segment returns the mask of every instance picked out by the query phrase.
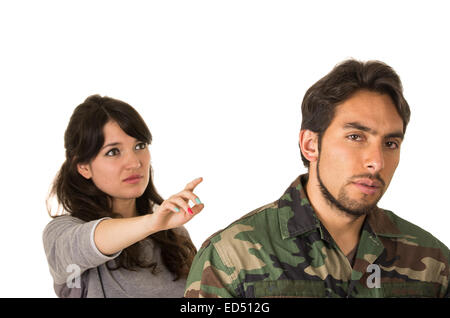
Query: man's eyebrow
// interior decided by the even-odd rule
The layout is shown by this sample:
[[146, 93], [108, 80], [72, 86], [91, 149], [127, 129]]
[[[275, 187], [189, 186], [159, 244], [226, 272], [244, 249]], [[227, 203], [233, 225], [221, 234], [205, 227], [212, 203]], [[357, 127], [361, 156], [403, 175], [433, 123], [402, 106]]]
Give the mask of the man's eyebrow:
[[377, 132], [371, 128], [363, 125], [357, 122], [349, 122], [351, 123], [347, 123], [344, 125], [344, 129], [357, 129], [363, 131], [368, 132], [372, 134], [377, 134]]
[[[351, 123], [347, 123], [344, 125], [344, 129], [357, 129], [362, 131], [367, 132], [373, 135], [375, 135], [379, 133], [375, 130], [360, 123], [356, 122], [349, 122]], [[400, 138], [402, 141], [404, 138], [404, 133], [400, 131], [396, 132], [394, 132], [386, 135], [385, 138]]]
[[402, 140], [404, 139], [404, 133], [402, 132], [393, 132], [395, 133], [391, 133], [385, 136], [385, 138], [398, 138]]

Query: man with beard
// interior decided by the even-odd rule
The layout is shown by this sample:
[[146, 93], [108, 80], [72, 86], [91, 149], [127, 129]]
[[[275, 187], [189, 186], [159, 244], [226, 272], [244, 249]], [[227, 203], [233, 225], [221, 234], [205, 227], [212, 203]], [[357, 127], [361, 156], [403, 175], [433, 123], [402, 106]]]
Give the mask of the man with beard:
[[302, 123], [299, 139], [302, 161], [309, 171], [295, 180], [279, 200], [253, 211], [207, 239], [198, 253], [191, 268], [184, 297], [434, 297], [449, 297], [449, 249], [429, 233], [399, 217], [390, 211], [378, 208], [377, 204], [389, 185], [400, 159], [400, 149], [410, 116], [410, 109], [403, 95], [402, 85], [398, 76], [392, 68], [379, 61], [361, 62], [350, 59], [338, 65], [327, 75], [316, 83], [306, 92], [302, 105]]

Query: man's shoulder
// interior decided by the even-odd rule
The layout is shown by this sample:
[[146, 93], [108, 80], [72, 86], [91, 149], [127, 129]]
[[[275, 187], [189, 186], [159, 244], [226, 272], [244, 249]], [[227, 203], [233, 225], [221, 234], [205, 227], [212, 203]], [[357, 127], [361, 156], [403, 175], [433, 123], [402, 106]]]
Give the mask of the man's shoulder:
[[265, 264], [258, 256], [265, 242], [271, 234], [276, 235], [279, 228], [276, 223], [278, 219], [277, 216], [277, 202], [273, 202], [260, 207], [246, 214], [223, 229], [210, 236], [202, 245], [195, 258], [191, 268], [186, 287], [186, 297], [197, 297], [202, 294], [205, 297], [215, 297], [213, 295], [220, 297], [236, 297], [240, 294], [238, 285], [239, 279], [239, 274], [243, 271], [261, 269]]
[[421, 227], [399, 216], [393, 212], [389, 210], [382, 209], [382, 213], [384, 213], [391, 221], [394, 225], [398, 232], [398, 237], [409, 243], [413, 245], [424, 247], [437, 248], [443, 250], [448, 257], [449, 250], [447, 246], [438, 239], [432, 234]]
[[276, 226], [273, 223], [277, 218], [278, 200], [253, 210], [239, 218], [238, 220], [234, 221], [226, 227], [216, 232], [206, 239], [202, 245], [201, 250], [220, 241], [222, 242], [234, 240], [237, 236], [241, 236], [242, 241], [243, 236], [247, 236], [251, 231], [253, 238], [263, 234], [267, 228], [260, 228], [265, 225]]

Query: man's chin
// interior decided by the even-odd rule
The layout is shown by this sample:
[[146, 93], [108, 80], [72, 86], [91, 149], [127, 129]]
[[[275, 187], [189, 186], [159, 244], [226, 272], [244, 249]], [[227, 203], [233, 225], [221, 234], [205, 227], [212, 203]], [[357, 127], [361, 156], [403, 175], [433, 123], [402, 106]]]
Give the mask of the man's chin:
[[340, 210], [351, 216], [358, 217], [370, 214], [371, 212], [375, 210], [377, 206], [375, 205], [372, 205], [368, 206], [361, 206], [355, 207], [353, 206], [349, 207], [343, 206]]
[[343, 190], [338, 196], [337, 201], [336, 198], [334, 202], [335, 207], [349, 215], [357, 217], [368, 215], [378, 209], [377, 205], [384, 193], [382, 188], [377, 194], [369, 195], [359, 193], [355, 194], [353, 192], [354, 197], [350, 197], [349, 193]]
[[362, 193], [360, 188], [355, 187], [353, 183], [350, 183], [340, 189], [337, 198], [333, 196], [321, 180], [318, 167], [317, 168], [317, 175], [320, 191], [325, 200], [333, 207], [349, 215], [356, 217], [367, 215], [377, 208], [377, 204], [383, 193], [383, 189], [380, 188], [379, 191], [370, 194]]
[[341, 211], [348, 215], [356, 217], [367, 215], [377, 208], [377, 204], [379, 200], [379, 195], [375, 198], [369, 198], [366, 196], [361, 197], [360, 195], [356, 195], [352, 198], [347, 192], [343, 191], [338, 195], [337, 199], [332, 196], [324, 187], [322, 193], [329, 203], [336, 208]]

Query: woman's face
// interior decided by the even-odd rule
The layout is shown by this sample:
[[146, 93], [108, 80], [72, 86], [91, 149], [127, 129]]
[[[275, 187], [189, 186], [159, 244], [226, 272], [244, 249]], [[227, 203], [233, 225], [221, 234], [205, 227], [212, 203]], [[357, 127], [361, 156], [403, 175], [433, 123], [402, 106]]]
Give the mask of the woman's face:
[[105, 142], [97, 155], [89, 164], [78, 164], [78, 172], [87, 179], [91, 179], [99, 189], [113, 198], [113, 202], [119, 200], [125, 200], [134, 199], [141, 196], [149, 183], [150, 154], [146, 143], [136, 139], [126, 134], [115, 121], [109, 121], [103, 128]]

